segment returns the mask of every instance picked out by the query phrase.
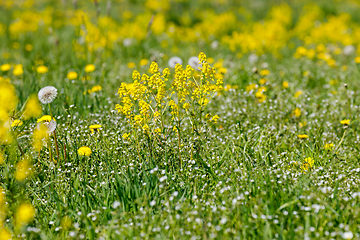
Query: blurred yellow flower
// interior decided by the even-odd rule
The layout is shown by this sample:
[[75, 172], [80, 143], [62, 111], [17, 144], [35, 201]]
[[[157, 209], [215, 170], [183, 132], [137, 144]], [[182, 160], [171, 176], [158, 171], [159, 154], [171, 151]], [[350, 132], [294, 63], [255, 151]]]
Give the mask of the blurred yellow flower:
[[26, 51], [30, 51], [29, 52], [33, 50], [33, 46], [30, 44], [26, 44], [25, 47]]
[[293, 112], [296, 117], [300, 117], [301, 115], [301, 110], [298, 108], [296, 108]]
[[[41, 118], [37, 119], [37, 123], [42, 122], [50, 122], [52, 120], [50, 115], [43, 115]], [[56, 121], [54, 117], [53, 119], [55, 121]]]
[[259, 81], [259, 84], [264, 85], [266, 83], [266, 79], [265, 78], [261, 78]]
[[93, 64], [89, 64], [85, 66], [85, 72], [87, 72], [87, 73], [95, 71], [95, 65]]
[[77, 78], [78, 76], [78, 74], [76, 72], [72, 71], [71, 71], [67, 74], [67, 78], [70, 80], [73, 80]]
[[309, 158], [304, 159], [304, 161], [301, 167], [303, 171], [306, 171], [310, 169], [314, 166], [314, 161], [311, 157], [307, 157]]
[[19, 120], [20, 119], [16, 119], [12, 122], [11, 127], [17, 127], [23, 125], [23, 121]]
[[356, 56], [358, 57], [355, 57], [354, 61], [356, 62], [354, 63], [360, 63], [360, 56]]
[[34, 149], [38, 152], [40, 152], [43, 146], [43, 143], [49, 138], [48, 129], [44, 124], [40, 124], [39, 127], [35, 128], [34, 132], [33, 133], [33, 140], [32, 145]]
[[17, 210], [15, 215], [16, 219], [16, 224], [19, 228], [20, 227], [27, 224], [34, 218], [35, 214], [35, 208], [29, 203], [22, 203]]
[[78, 150], [78, 154], [81, 156], [90, 156], [92, 154], [92, 150], [88, 147], [84, 146], [82, 148], [81, 146]]
[[127, 65], [128, 68], [135, 68], [136, 64], [133, 62], [129, 62]]
[[36, 69], [37, 72], [41, 74], [47, 73], [48, 72], [48, 68], [46, 66], [40, 65], [42, 66], [38, 66]]
[[23, 73], [23, 68], [22, 64], [18, 64], [14, 66], [13, 74], [16, 76], [22, 75]]
[[89, 94], [103, 90], [101, 89], [103, 88], [99, 85], [97, 85], [93, 87], [87, 91]]
[[266, 69], [262, 70], [261, 69], [260, 73], [262, 76], [266, 76], [270, 74], [270, 71]]
[[0, 240], [11, 240], [12, 238], [11, 232], [6, 228], [4, 227], [3, 226], [0, 230]]
[[288, 88], [289, 87], [289, 83], [286, 81], [285, 80], [282, 84], [283, 88]]
[[40, 116], [42, 112], [42, 108], [36, 94], [34, 94], [30, 96], [26, 103], [23, 114], [24, 119], [27, 120], [34, 117], [38, 117]]
[[0, 66], [0, 70], [3, 71], [9, 71], [11, 69], [11, 65], [9, 64], [4, 64]]
[[124, 133], [122, 136], [122, 138], [127, 139], [129, 138], [130, 134], [131, 133]]
[[144, 66], [148, 64], [149, 60], [145, 59], [141, 59], [139, 64], [141, 65], [139, 66]]
[[340, 123], [344, 125], [349, 125], [350, 123], [350, 119], [343, 119], [345, 120], [341, 120]]
[[298, 90], [294, 95], [295, 98], [297, 98], [304, 93], [303, 92], [302, 90]]
[[305, 134], [300, 134], [296, 136], [301, 139], [305, 139], [309, 138], [309, 136]]
[[331, 150], [334, 146], [334, 144], [332, 143], [327, 143], [324, 145], [324, 149], [327, 150]]
[[103, 125], [96, 124], [94, 125], [90, 125], [89, 128], [90, 129], [92, 134], [95, 132], [99, 132], [101, 130], [99, 130], [102, 126]]
[[28, 157], [24, 157], [21, 161], [16, 164], [15, 178], [18, 181], [23, 181], [29, 176], [32, 174], [32, 166]]

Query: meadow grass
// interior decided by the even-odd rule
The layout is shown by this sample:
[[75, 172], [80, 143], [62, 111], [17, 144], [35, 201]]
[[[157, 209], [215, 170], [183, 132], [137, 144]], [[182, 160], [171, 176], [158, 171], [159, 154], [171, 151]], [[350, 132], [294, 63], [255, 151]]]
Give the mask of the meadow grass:
[[[0, 144], [0, 239], [291, 239], [359, 239], [360, 218], [359, 161], [359, 106], [360, 52], [358, 4], [353, 1], [292, 1], [288, 3], [267, 1], [236, 2], [226, 1], [85, 1], [0, 1]], [[50, 103], [42, 104], [37, 98], [38, 93], [44, 86], [54, 86], [58, 91]], [[183, 65], [169, 66], [168, 60], [179, 55]], [[197, 59], [193, 66], [188, 66], [188, 59], [194, 55]], [[49, 130], [54, 123], [57, 130]]]

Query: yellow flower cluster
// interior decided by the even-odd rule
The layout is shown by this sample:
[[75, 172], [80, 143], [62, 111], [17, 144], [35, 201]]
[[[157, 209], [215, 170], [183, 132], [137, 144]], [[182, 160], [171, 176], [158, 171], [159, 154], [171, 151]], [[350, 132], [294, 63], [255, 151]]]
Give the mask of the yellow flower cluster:
[[[121, 103], [116, 105], [116, 109], [127, 117], [133, 127], [141, 129], [145, 132], [151, 132], [158, 133], [163, 131], [163, 117], [168, 109], [172, 117], [172, 121], [179, 121], [185, 116], [187, 111], [198, 112], [202, 112], [210, 100], [215, 94], [223, 89], [223, 83], [222, 79], [215, 79], [216, 72], [214, 68], [210, 66], [204, 53], [200, 53], [198, 58], [200, 66], [197, 73], [189, 64], [184, 68], [179, 63], [175, 67], [175, 71], [172, 82], [168, 83], [170, 71], [167, 67], [161, 72], [157, 63], [152, 62], [149, 69], [151, 75], [141, 74], [135, 70], [132, 75], [133, 83], [130, 84], [122, 83], [118, 91]], [[216, 122], [216, 117], [212, 122]]]

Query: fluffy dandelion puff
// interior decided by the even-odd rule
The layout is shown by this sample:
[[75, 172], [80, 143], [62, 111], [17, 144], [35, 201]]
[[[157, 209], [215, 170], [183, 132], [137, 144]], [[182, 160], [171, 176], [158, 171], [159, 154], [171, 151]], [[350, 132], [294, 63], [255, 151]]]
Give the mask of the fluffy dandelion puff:
[[168, 62], [169, 67], [171, 68], [175, 68], [176, 64], [178, 64], [182, 65], [182, 59], [180, 57], [174, 56], [175, 57], [171, 57]]
[[253, 64], [258, 61], [258, 56], [254, 53], [253, 53], [249, 55], [248, 60], [250, 63], [251, 64]]
[[38, 92], [38, 97], [41, 102], [41, 103], [46, 104], [50, 103], [56, 98], [57, 94], [57, 89], [55, 87], [51, 86], [47, 86], [43, 88]]
[[196, 70], [200, 67], [201, 67], [201, 64], [199, 64], [199, 58], [196, 56], [192, 56], [194, 57], [190, 57], [188, 61], [188, 65], [189, 65]]
[[351, 54], [355, 53], [356, 50], [354, 46], [352, 45], [348, 45], [344, 47], [343, 51], [344, 55], [353, 55]]

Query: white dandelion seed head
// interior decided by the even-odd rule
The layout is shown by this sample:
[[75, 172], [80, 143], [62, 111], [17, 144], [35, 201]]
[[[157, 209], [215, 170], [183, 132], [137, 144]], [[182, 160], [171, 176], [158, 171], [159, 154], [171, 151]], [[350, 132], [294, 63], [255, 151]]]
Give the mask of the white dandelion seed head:
[[42, 124], [44, 126], [45, 126], [47, 130], [47, 133], [50, 134], [56, 129], [57, 125], [56, 121], [53, 120], [53, 119], [49, 122], [40, 122], [37, 124], [37, 128], [40, 129]]
[[348, 45], [344, 47], [343, 51], [344, 55], [352, 55], [355, 51], [355, 47], [352, 45]]
[[253, 53], [249, 55], [248, 60], [251, 64], [253, 64], [258, 61], [258, 56], [254, 53]]
[[176, 64], [178, 64], [182, 65], [182, 63], [183, 63], [181, 58], [176, 56], [172, 57], [171, 57], [168, 62], [169, 67], [171, 68], [175, 68]]
[[57, 89], [55, 87], [51, 86], [47, 86], [43, 88], [38, 92], [38, 97], [41, 103], [46, 104], [50, 103], [56, 98], [57, 94]]
[[344, 232], [342, 235], [343, 239], [352, 239], [353, 238], [353, 234], [350, 230], [349, 232]]
[[130, 38], [125, 38], [123, 41], [123, 45], [126, 47], [130, 46], [132, 44], [133, 40]]
[[189, 65], [196, 70], [198, 70], [199, 67], [201, 67], [201, 64], [199, 64], [199, 60], [197, 56], [193, 56], [191, 57], [190, 57], [188, 61], [188, 65]]
[[219, 47], [219, 42], [216, 40], [211, 43], [211, 48], [215, 50], [216, 49]]

